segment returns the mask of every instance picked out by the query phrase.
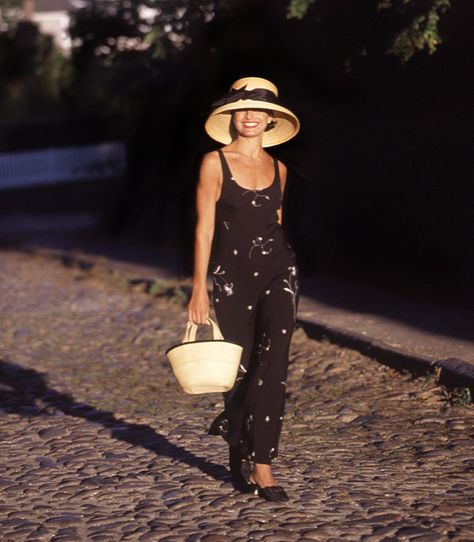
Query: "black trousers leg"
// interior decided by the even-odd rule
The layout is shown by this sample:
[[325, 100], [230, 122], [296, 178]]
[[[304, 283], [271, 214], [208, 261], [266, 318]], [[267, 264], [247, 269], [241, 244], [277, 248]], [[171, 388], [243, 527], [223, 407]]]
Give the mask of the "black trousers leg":
[[209, 429], [210, 434], [220, 434], [232, 447], [238, 447], [256, 462], [269, 464], [278, 454], [278, 444], [284, 412], [289, 347], [295, 324], [298, 296], [298, 284], [296, 268], [293, 264], [258, 290], [241, 291], [241, 296], [223, 296], [220, 288], [215, 285], [214, 292], [214, 303], [217, 320], [225, 339], [235, 342], [244, 346], [241, 365], [234, 387], [224, 395], [225, 411], [218, 416]]
[[239, 287], [241, 296], [227, 295], [215, 282], [213, 296], [215, 313], [221, 331], [225, 339], [241, 345], [243, 349], [241, 361], [236, 381], [232, 389], [223, 394], [225, 409], [212, 423], [209, 433], [214, 434], [220, 434], [231, 446], [241, 448], [243, 454], [247, 454], [248, 444], [243, 433], [246, 401], [249, 382], [249, 369], [254, 351], [254, 345], [256, 314], [258, 295], [258, 291], [245, 290]]
[[283, 273], [273, 279], [262, 295], [258, 305], [256, 327], [256, 362], [250, 376], [247, 397], [247, 413], [246, 426], [251, 458], [258, 463], [270, 464], [272, 459], [278, 457], [278, 446], [284, 414], [288, 361], [290, 344], [295, 325], [298, 296], [298, 286], [295, 266], [291, 266]]

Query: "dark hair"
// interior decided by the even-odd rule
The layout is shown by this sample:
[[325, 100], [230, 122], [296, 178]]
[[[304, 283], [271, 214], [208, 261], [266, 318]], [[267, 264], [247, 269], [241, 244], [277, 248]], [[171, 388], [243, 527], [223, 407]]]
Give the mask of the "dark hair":
[[276, 122], [275, 120], [271, 120], [267, 125], [265, 129], [265, 131], [269, 131], [275, 127], [276, 126]]

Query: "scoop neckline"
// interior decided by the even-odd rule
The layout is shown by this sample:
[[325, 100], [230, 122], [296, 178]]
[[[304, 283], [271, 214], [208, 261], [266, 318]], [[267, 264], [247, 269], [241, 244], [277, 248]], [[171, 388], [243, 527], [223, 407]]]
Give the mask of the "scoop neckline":
[[231, 169], [226, 157], [224, 151], [220, 150], [223, 156], [230, 174], [230, 179], [240, 188], [247, 191], [254, 192], [262, 192], [268, 190], [274, 186], [277, 177], [277, 173], [276, 169], [277, 165], [274, 157], [273, 159], [274, 163], [274, 176], [272, 181], [269, 186], [261, 189], [254, 189], [246, 187], [240, 184], [234, 176]]
[[246, 191], [255, 192], [261, 192], [271, 189], [274, 184], [276, 180], [276, 172], [273, 178], [273, 180], [270, 185], [264, 188], [260, 189], [254, 189], [242, 186], [237, 180], [231, 173], [231, 175], [230, 179], [240, 188]]

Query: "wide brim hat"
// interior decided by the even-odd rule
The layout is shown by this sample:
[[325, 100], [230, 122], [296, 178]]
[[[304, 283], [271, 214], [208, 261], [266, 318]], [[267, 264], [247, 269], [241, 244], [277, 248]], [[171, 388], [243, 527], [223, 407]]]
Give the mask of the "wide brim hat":
[[280, 103], [278, 97], [278, 89], [271, 81], [257, 77], [246, 77], [238, 80], [233, 83], [228, 94], [212, 104], [213, 109], [205, 122], [205, 129], [209, 136], [215, 140], [226, 145], [232, 143], [232, 111], [247, 109], [260, 109], [267, 110], [272, 113], [275, 121], [274, 127], [263, 134], [262, 147], [269, 147], [283, 143], [294, 137], [300, 129], [300, 122], [294, 113]]

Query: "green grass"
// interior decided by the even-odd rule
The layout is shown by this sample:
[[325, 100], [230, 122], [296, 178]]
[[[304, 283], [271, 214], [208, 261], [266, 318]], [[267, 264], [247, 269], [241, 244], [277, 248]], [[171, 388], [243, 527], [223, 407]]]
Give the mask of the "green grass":
[[464, 407], [471, 405], [473, 403], [472, 396], [470, 388], [466, 387], [459, 387], [454, 389], [449, 393], [450, 401], [453, 405]]

